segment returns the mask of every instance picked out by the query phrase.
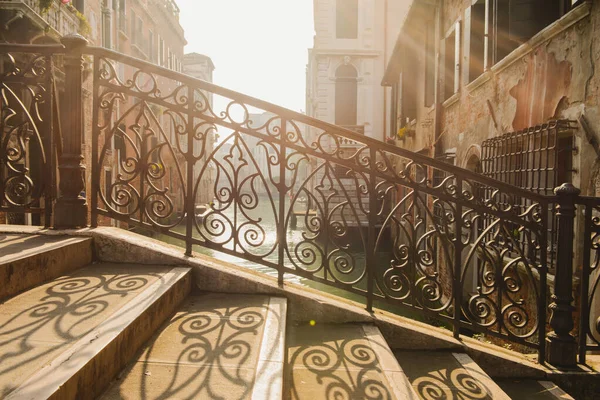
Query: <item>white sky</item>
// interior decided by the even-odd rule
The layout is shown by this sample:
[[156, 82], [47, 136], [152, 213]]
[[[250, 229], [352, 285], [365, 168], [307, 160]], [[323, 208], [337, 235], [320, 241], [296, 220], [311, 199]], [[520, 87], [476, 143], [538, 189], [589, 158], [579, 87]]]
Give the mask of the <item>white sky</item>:
[[312, 11], [313, 0], [176, 0], [181, 10], [180, 22], [185, 31], [185, 36], [188, 42], [184, 52], [196, 52], [210, 56], [216, 68], [214, 72], [214, 83], [297, 111], [305, 109], [305, 70], [307, 62], [307, 49], [312, 46], [314, 31]]

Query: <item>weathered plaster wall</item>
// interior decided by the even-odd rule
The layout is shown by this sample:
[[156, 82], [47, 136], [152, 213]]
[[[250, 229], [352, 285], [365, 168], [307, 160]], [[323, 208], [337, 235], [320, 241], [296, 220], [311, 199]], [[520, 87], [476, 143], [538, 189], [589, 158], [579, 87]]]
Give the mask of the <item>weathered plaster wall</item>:
[[[462, 80], [457, 100], [444, 106], [442, 116], [442, 149], [456, 148], [457, 165], [466, 166], [472, 145], [481, 143], [486, 139], [546, 122], [550, 119], [561, 118], [576, 119], [584, 113], [596, 131], [600, 125], [598, 101], [600, 82], [594, 66], [600, 55], [600, 46], [595, 38], [599, 36], [600, 4], [593, 2], [591, 14], [548, 40], [544, 41], [530, 52], [517, 59], [508, 66], [497, 64], [481, 79], [470, 84]], [[589, 189], [591, 166], [596, 158], [595, 150], [587, 143], [583, 130], [577, 129], [575, 133], [578, 150], [574, 158], [574, 168], [573, 183], [587, 193]], [[470, 2], [446, 1], [445, 19], [447, 27], [462, 15], [456, 8], [466, 8]]]

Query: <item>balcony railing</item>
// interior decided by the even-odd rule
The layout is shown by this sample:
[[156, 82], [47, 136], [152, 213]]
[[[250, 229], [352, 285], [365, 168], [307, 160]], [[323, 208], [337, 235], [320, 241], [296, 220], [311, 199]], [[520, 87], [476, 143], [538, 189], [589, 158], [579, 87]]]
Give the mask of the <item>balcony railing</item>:
[[[36, 23], [50, 27], [55, 33], [57, 37], [78, 32], [80, 31], [81, 23], [76, 14], [71, 10], [69, 6], [62, 5], [59, 0], [53, 0], [48, 10], [42, 10], [40, 4], [39, 0], [8, 0], [7, 3], [14, 3], [13, 8], [24, 12], [26, 17], [32, 18]], [[5, 5], [4, 8], [10, 7], [10, 5]], [[45, 29], [45, 26], [40, 27]]]
[[[574, 218], [576, 204], [585, 204], [587, 220], [584, 250], [599, 256], [598, 235], [600, 200], [582, 198], [574, 187], [564, 183], [553, 196], [537, 194], [300, 114], [292, 111], [107, 49], [86, 46], [83, 37], [63, 37], [64, 47], [0, 45], [5, 69], [0, 78], [0, 91], [9, 101], [2, 104], [2, 115], [12, 115], [3, 126], [0, 154], [0, 210], [32, 212], [26, 193], [39, 193], [26, 164], [32, 160], [22, 140], [30, 131], [43, 133], [47, 120], [31, 116], [30, 109], [47, 109], [52, 98], [43, 95], [52, 88], [45, 83], [55, 55], [64, 55], [66, 74], [64, 132], [60, 162], [60, 195], [54, 207], [54, 227], [80, 227], [89, 224], [84, 188], [85, 165], [92, 168], [91, 223], [96, 227], [101, 217], [181, 241], [188, 256], [200, 248], [236, 257], [271, 269], [281, 286], [289, 276], [344, 290], [363, 300], [368, 310], [386, 305], [418, 313], [452, 329], [458, 339], [463, 332], [476, 332], [537, 351], [539, 361], [561, 366], [574, 366], [576, 353], [598, 348], [585, 342], [599, 339], [600, 333], [589, 306], [600, 285], [596, 267], [583, 269], [587, 285], [581, 289], [582, 306], [577, 313], [583, 319], [579, 343], [572, 334], [574, 324], [572, 303]], [[82, 55], [92, 59], [92, 157], [82, 165], [83, 90]], [[558, 204], [558, 251], [552, 303], [548, 303], [548, 206]], [[269, 113], [272, 117], [258, 127], [250, 118], [250, 110]], [[206, 213], [196, 216], [196, 208], [208, 192], [213, 200]], [[40, 94], [27, 101], [19, 97], [32, 92], [23, 88], [36, 87]], [[116, 169], [112, 182], [102, 173], [106, 167]], [[119, 63], [129, 71], [124, 80], [118, 76]], [[222, 140], [209, 147], [218, 131]], [[355, 142], [352, 152], [343, 144], [347, 141]], [[118, 138], [120, 151], [110, 151]]]

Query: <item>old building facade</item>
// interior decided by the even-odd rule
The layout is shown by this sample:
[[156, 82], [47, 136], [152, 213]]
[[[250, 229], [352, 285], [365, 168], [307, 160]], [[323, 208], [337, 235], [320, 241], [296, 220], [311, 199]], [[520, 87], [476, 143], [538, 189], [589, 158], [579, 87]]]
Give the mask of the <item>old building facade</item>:
[[[568, 182], [581, 189], [583, 195], [598, 196], [599, 149], [597, 136], [600, 132], [600, 78], [596, 66], [600, 60], [600, 3], [596, 1], [465, 0], [447, 1], [427, 1], [415, 0], [399, 33], [382, 84], [392, 89], [392, 99], [389, 105], [391, 138], [399, 146], [474, 171], [539, 194], [552, 195], [555, 187]], [[548, 260], [551, 276], [554, 272], [557, 237], [556, 215], [550, 208]], [[580, 270], [582, 262], [583, 215], [581, 206], [575, 221], [575, 269]], [[470, 291], [474, 292], [481, 283], [473, 276]], [[598, 303], [592, 306], [599, 311]]]
[[314, 24], [315, 28], [314, 45], [309, 51], [309, 59], [307, 67], [307, 103], [306, 108], [308, 116], [346, 127], [355, 131], [380, 140], [384, 140], [386, 128], [384, 121], [385, 108], [384, 89], [379, 84], [383, 76], [386, 56], [386, 24], [388, 13], [392, 15], [397, 6], [388, 5], [388, 1], [360, 0], [314, 0]]
[[[183, 72], [184, 47], [186, 43], [183, 30], [179, 22], [179, 8], [174, 0], [76, 0], [64, 4], [58, 0], [52, 0], [46, 10], [39, 0], [3, 2], [0, 15], [0, 40], [11, 43], [58, 43], [62, 36], [74, 33], [82, 34], [91, 45], [104, 47], [179, 72]], [[130, 97], [119, 103], [117, 114], [123, 118], [112, 117], [113, 131], [109, 138], [99, 134], [100, 153], [105, 150], [99, 184], [101, 193], [108, 197], [115, 191], [117, 178], [123, 174], [123, 162], [129, 150], [119, 131], [132, 129], [136, 124], [134, 115], [123, 116], [137, 106], [139, 100]], [[147, 76], [136, 75], [137, 69], [124, 63], [115, 63], [114, 67], [120, 82], [134, 79], [142, 91], [155, 84], [165, 92], [174, 90], [177, 86], [176, 80], [164, 80], [155, 83]], [[92, 160], [92, 122], [94, 111], [91, 107], [92, 84], [90, 78], [84, 82], [85, 93], [83, 106], [84, 118], [83, 150], [85, 159]], [[162, 112], [160, 108], [155, 107], [151, 110], [156, 116], [160, 126], [154, 126], [155, 138], [148, 143], [138, 144], [149, 149], [168, 138], [173, 142], [176, 127]], [[164, 168], [167, 174], [172, 175], [171, 166], [181, 161], [181, 155], [176, 152], [166, 156], [159, 168]], [[86, 192], [89, 202], [92, 191], [92, 171], [89, 167], [86, 172]], [[57, 75], [59, 103], [64, 103], [61, 78]], [[178, 192], [178, 179], [171, 179], [170, 191]], [[175, 202], [174, 207], [183, 211], [183, 202]], [[109, 220], [100, 218], [100, 224], [113, 224]], [[89, 72], [91, 68], [84, 59], [84, 69]], [[151, 156], [151, 162], [158, 157]], [[20, 221], [25, 223], [34, 221]]]
[[[415, 1], [398, 38], [383, 81], [394, 93], [390, 113], [395, 139], [400, 146], [432, 156], [449, 159], [458, 166], [487, 172], [500, 167], [485, 164], [500, 154], [482, 154], [489, 146], [488, 140], [514, 132], [530, 131], [531, 141], [535, 130], [547, 132], [550, 128], [541, 126], [551, 121], [563, 119], [577, 122], [563, 129], [572, 132], [572, 142], [564, 138], [565, 133], [561, 133], [547, 145], [514, 150], [522, 155], [521, 167], [524, 175], [518, 183], [504, 171], [507, 181], [546, 194], [554, 188], [553, 184], [568, 181], [581, 188], [584, 193], [593, 194], [591, 183], [592, 165], [596, 158], [596, 151], [587, 138], [600, 126], [597, 93], [600, 80], [593, 68], [600, 48], [593, 39], [598, 33], [597, 23], [600, 11], [596, 2], [580, 1], [555, 1], [545, 2], [489, 0], [467, 1]], [[543, 155], [544, 166], [533, 160], [540, 176], [525, 174], [526, 152], [563, 146], [555, 153]]]

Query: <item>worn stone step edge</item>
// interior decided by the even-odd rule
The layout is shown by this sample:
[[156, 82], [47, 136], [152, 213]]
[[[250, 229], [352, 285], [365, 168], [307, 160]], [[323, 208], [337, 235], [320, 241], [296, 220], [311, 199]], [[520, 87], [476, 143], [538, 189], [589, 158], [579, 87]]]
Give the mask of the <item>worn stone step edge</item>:
[[483, 370], [468, 354], [462, 353], [451, 353], [457, 361], [475, 381], [480, 382], [486, 389], [490, 397], [495, 400], [512, 400], [497, 383], [486, 373]]
[[280, 297], [270, 297], [268, 305], [267, 316], [265, 322], [259, 355], [255, 373], [254, 385], [251, 400], [279, 400], [283, 398], [284, 369], [286, 357], [286, 337], [287, 299]]
[[537, 381], [542, 387], [546, 389], [548, 394], [559, 400], [574, 400], [574, 398], [563, 390], [556, 384], [550, 381]]
[[381, 370], [391, 387], [389, 388], [395, 399], [401, 400], [406, 399], [412, 399], [416, 400], [420, 399], [401, 367], [385, 339], [377, 326], [371, 325], [361, 325], [366, 338], [370, 344], [378, 360]]
[[80, 339], [71, 347], [37, 372], [10, 394], [6, 399], [93, 399], [100, 395], [113, 379], [153, 334], [175, 311], [191, 291], [191, 269], [186, 267], [175, 267], [154, 283], [109, 317], [92, 331]]
[[66, 237], [64, 241], [60, 241], [49, 244], [48, 247], [36, 252], [28, 252], [19, 257], [4, 261], [0, 265], [0, 301], [4, 300], [82, 267], [92, 262], [92, 238], [80, 238]]

